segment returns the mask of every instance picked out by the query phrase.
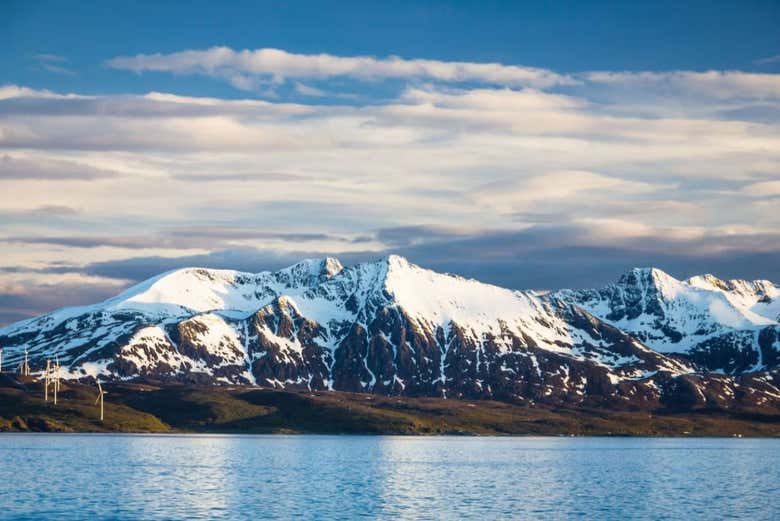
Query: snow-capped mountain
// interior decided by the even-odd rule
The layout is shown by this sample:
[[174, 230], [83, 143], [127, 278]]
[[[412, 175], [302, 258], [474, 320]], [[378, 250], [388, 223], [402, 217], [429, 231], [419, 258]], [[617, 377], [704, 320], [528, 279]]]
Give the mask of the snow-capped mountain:
[[636, 268], [623, 275], [618, 282], [600, 289], [556, 292], [554, 296], [578, 305], [590, 313], [630, 334], [655, 351], [685, 355], [700, 368], [732, 374], [776, 367], [780, 362], [780, 323], [780, 289], [768, 281], [721, 280], [709, 274], [680, 281], [655, 268]]
[[[342, 270], [342, 265], [333, 259], [303, 261], [280, 271], [252, 274], [226, 270], [187, 268], [168, 272], [132, 287], [115, 297], [96, 305], [65, 308], [43, 316], [20, 322], [0, 330], [0, 345], [17, 349], [6, 349], [6, 360], [11, 363], [20, 361], [25, 348], [32, 360], [58, 357], [59, 361], [75, 371], [72, 376], [88, 374], [95, 376], [111, 373], [103, 367], [111, 362], [141, 374], [150, 373], [168, 376], [195, 371], [197, 367], [208, 373], [217, 368], [209, 367], [208, 360], [221, 355], [224, 362], [244, 363], [237, 352], [224, 352], [225, 338], [235, 338], [228, 323], [234, 317], [242, 318], [266, 305], [282, 294], [297, 296]], [[207, 328], [215, 338], [201, 338], [205, 352], [213, 355], [204, 359], [188, 356], [186, 349], [150, 349], [144, 356], [136, 356], [137, 346], [145, 343], [172, 346], [169, 335], [178, 333], [179, 325], [185, 331], [200, 324], [199, 331], [205, 335]]]
[[[345, 268], [335, 259], [307, 260], [277, 272], [249, 273], [193, 268], [166, 273], [131, 288], [116, 297], [96, 305], [64, 309], [0, 329], [7, 366], [21, 361], [26, 349], [34, 369], [56, 355], [71, 378], [133, 379], [257, 385], [304, 389], [328, 389], [387, 394], [481, 398], [575, 404], [607, 400], [649, 407], [665, 401], [728, 402], [748, 395], [755, 404], [780, 399], [775, 373], [740, 376], [699, 375], [692, 338], [745, 331], [778, 331], [770, 317], [777, 289], [769, 283], [717, 283], [704, 277], [682, 283], [656, 270], [634, 270], [616, 285], [600, 290], [545, 294], [511, 290], [421, 268], [396, 255]], [[769, 345], [776, 353], [776, 335]], [[770, 366], [766, 356], [762, 368]]]

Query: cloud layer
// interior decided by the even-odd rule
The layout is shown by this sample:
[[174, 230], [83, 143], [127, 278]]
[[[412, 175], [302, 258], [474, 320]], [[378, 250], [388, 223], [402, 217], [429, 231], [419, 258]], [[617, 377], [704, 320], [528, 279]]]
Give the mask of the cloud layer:
[[[734, 71], [646, 73], [611, 71], [570, 74], [504, 64], [296, 54], [270, 49], [244, 51], [219, 49], [115, 58], [109, 62], [112, 68], [212, 76], [248, 89], [260, 84], [289, 85], [290, 97], [226, 99], [160, 93], [103, 95], [55, 92], [12, 85], [0, 87], [0, 248], [0, 297], [7, 320], [104, 295], [157, 271], [190, 264], [257, 270], [280, 266], [302, 256], [332, 254], [350, 263], [397, 251], [420, 263], [515, 287], [553, 288], [607, 281], [634, 264], [657, 264], [681, 276], [709, 270], [727, 276], [776, 278], [780, 220], [780, 82], [777, 75]], [[358, 98], [340, 97], [360, 90]]]
[[[393, 56], [382, 58], [367, 56], [344, 57], [327, 54], [300, 54], [272, 48], [235, 50], [228, 47], [214, 47], [207, 49], [195, 49], [166, 54], [140, 54], [133, 56], [118, 56], [105, 62], [107, 67], [139, 73], [163, 72], [181, 75], [201, 75], [224, 79], [238, 89], [253, 90], [268, 84], [279, 84], [289, 80], [323, 80], [342, 78], [374, 82], [383, 80], [430, 81], [446, 83], [470, 83], [512, 87], [529, 87], [543, 89], [558, 87], [610, 88], [654, 91], [677, 96], [683, 94], [712, 96], [718, 98], [760, 98], [777, 100], [780, 96], [780, 76], [776, 74], [748, 73], [740, 71], [675, 71], [663, 72], [595, 71], [570, 74], [563, 74], [547, 69], [497, 63], [488, 63], [409, 59]], [[302, 95], [319, 96], [325, 94], [322, 90], [296, 82], [293, 87]], [[773, 63], [778, 57], [769, 57], [758, 62]]]

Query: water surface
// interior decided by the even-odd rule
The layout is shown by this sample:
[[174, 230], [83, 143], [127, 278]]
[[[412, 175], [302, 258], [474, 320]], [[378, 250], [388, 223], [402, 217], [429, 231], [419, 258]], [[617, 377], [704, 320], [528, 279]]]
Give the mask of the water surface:
[[612, 520], [648, 519], [729, 519], [780, 520], [780, 440], [760, 439], [537, 438], [390, 437], [365, 436], [182, 436], [0, 434], [0, 519], [124, 520], [279, 519], [586, 519]]

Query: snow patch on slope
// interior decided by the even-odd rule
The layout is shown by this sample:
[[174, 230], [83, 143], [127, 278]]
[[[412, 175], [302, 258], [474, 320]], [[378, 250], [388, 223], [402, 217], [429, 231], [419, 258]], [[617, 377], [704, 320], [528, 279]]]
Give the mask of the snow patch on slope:
[[694, 277], [685, 281], [680, 281], [656, 268], [635, 268], [626, 274], [616, 283], [597, 290], [564, 290], [554, 293], [558, 297], [575, 303], [594, 315], [629, 333], [636, 335], [648, 345], [659, 352], [684, 352], [710, 338], [734, 331], [747, 330], [751, 331], [779, 324], [771, 315], [769, 305], [773, 305], [772, 295], [778, 295], [777, 289], [769, 282], [722, 281], [710, 275]]

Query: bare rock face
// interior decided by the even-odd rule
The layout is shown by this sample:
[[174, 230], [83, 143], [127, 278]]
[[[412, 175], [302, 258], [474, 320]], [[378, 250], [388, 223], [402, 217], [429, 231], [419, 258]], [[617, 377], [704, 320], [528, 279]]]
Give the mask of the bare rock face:
[[770, 282], [721, 281], [709, 275], [681, 282], [657, 270], [631, 270], [616, 284], [598, 290], [562, 291], [543, 296], [530, 292], [514, 291], [420, 268], [397, 256], [344, 268], [335, 259], [307, 260], [275, 273], [248, 274], [222, 270], [186, 269], [161, 275], [99, 305], [65, 309], [0, 330], [6, 364], [18, 363], [26, 350], [35, 368], [56, 355], [71, 378], [134, 379], [265, 386], [290, 389], [337, 390], [377, 394], [501, 400], [519, 403], [640, 409], [780, 408], [778, 365], [780, 358], [780, 327], [770, 316], [778, 309], [777, 290]]
[[247, 353], [252, 361], [251, 372], [255, 380], [276, 386], [307, 388], [316, 390], [328, 388], [331, 353], [315, 341], [325, 333], [319, 325], [301, 316], [286, 298], [279, 298], [256, 313], [245, 324]]

